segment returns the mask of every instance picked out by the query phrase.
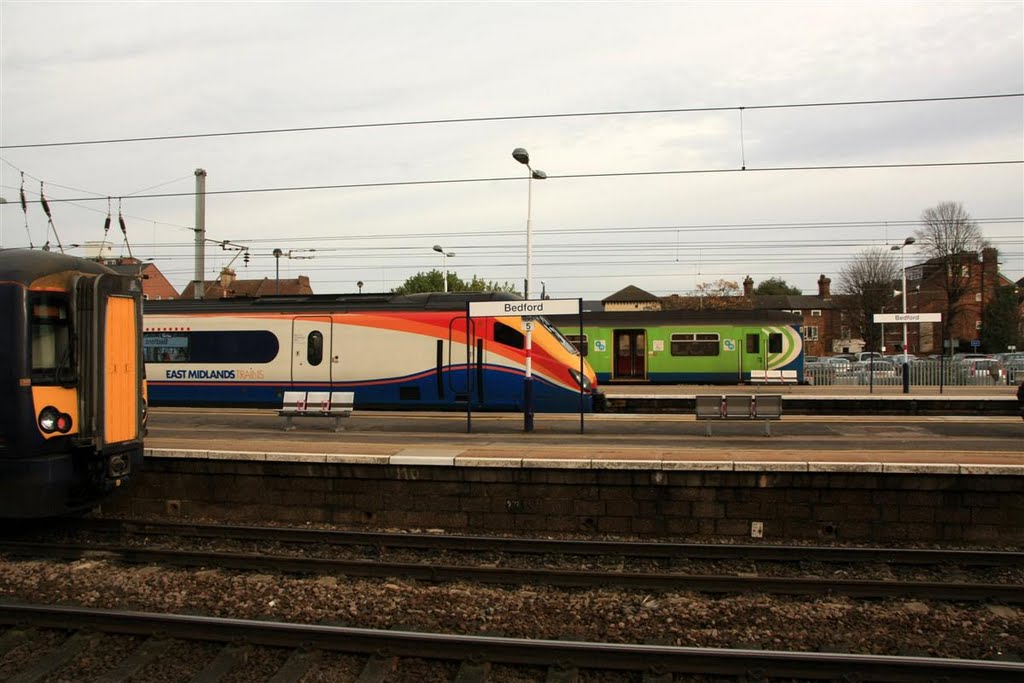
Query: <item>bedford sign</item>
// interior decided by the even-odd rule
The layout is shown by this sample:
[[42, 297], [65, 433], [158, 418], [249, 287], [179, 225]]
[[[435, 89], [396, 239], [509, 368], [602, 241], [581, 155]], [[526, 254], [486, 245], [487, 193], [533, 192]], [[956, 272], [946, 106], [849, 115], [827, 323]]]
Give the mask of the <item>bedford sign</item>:
[[568, 315], [579, 315], [581, 299], [543, 299], [541, 300], [518, 300], [503, 301], [469, 302], [469, 317], [525, 316]]
[[941, 313], [896, 313], [894, 314], [873, 314], [873, 323], [914, 323], [941, 322]]

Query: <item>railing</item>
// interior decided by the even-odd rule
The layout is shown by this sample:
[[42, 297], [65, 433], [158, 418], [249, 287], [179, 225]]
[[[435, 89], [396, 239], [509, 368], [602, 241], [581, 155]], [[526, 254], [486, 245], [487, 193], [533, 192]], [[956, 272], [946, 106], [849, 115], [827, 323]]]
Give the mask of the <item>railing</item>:
[[[1000, 366], [993, 370], [988, 367], [967, 362], [951, 361], [946, 362], [917, 360], [909, 363], [909, 382], [911, 386], [998, 386], [1015, 385], [1024, 379], [1024, 368], [1013, 366]], [[805, 366], [804, 374], [807, 383], [820, 386], [843, 385], [902, 385], [904, 368], [902, 364], [876, 363], [873, 369], [869, 369], [869, 364], [855, 365], [849, 368], [827, 366], [812, 363]]]

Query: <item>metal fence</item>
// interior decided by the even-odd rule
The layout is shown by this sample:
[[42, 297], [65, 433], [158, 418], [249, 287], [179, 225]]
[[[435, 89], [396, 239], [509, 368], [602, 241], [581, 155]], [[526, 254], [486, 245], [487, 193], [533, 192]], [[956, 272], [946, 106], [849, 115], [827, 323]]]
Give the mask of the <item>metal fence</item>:
[[[1015, 385], [1024, 380], [1024, 366], [1016, 365], [1007, 366], [956, 361], [914, 360], [909, 365], [909, 382], [911, 386], [996, 386]], [[873, 364], [852, 364], [848, 367], [811, 363], [805, 365], [805, 379], [807, 383], [820, 386], [841, 385], [903, 385], [904, 365], [885, 362], [877, 362]]]

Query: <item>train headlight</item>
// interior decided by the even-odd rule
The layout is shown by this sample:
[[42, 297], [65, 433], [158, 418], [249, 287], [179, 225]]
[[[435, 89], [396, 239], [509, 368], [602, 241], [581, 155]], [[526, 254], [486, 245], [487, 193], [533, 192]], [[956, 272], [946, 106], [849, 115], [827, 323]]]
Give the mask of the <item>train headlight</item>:
[[592, 388], [592, 384], [589, 378], [575, 369], [569, 367], [569, 374], [578, 386], [579, 386], [585, 391], [590, 391]]
[[58, 425], [61, 415], [57, 409], [52, 406], [47, 406], [40, 411], [38, 418], [38, 424], [41, 430], [45, 433], [52, 433], [58, 429]]

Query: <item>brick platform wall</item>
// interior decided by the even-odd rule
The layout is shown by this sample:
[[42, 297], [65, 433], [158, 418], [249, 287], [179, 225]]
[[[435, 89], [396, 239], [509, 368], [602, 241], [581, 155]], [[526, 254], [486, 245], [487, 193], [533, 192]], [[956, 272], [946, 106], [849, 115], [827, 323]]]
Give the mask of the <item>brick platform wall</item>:
[[828, 540], [881, 543], [933, 542], [1015, 546], [1024, 542], [1024, 476], [985, 475], [619, 470], [363, 465], [148, 458], [146, 470], [127, 488], [105, 503], [102, 512], [187, 519], [213, 519], [231, 523], [330, 523], [357, 528], [441, 529], [453, 533], [585, 533], [690, 539], [750, 539], [754, 522], [761, 522], [766, 540]]

